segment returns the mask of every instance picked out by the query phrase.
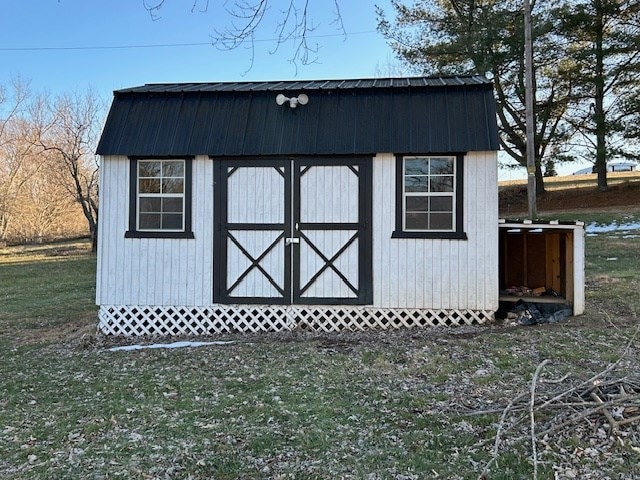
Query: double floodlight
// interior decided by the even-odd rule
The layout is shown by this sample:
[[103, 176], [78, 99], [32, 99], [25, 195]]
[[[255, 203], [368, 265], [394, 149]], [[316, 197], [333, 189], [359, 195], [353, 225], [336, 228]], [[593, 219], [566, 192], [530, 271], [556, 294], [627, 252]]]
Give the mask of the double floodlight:
[[290, 108], [296, 108], [298, 104], [302, 105], [306, 105], [309, 99], [306, 94], [302, 93], [295, 97], [287, 97], [281, 93], [276, 96], [276, 104], [281, 105], [288, 101]]

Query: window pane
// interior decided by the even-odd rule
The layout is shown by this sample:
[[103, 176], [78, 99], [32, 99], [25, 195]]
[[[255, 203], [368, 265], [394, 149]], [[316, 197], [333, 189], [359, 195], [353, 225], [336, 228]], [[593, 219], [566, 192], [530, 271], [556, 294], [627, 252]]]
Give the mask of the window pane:
[[160, 220], [161, 214], [152, 213], [154, 214], [146, 213], [140, 213], [139, 218], [139, 230], [155, 230], [160, 229]]
[[184, 161], [164, 161], [162, 164], [162, 173], [163, 177], [184, 177]]
[[170, 213], [172, 214], [162, 214], [162, 229], [178, 230], [182, 229], [182, 214], [176, 214]]
[[428, 179], [430, 177], [422, 176], [405, 176], [405, 192], [427, 192], [429, 184]]
[[138, 177], [160, 177], [160, 165], [161, 165], [159, 161], [138, 161]]
[[180, 178], [174, 178], [168, 179], [164, 178], [162, 184], [162, 193], [183, 193], [183, 187], [184, 181]]
[[429, 197], [425, 196], [406, 196], [406, 212], [427, 212], [429, 209]]
[[409, 159], [405, 159], [405, 168], [404, 175], [429, 175], [429, 160], [425, 158], [411, 158]]
[[156, 179], [140, 179], [139, 182], [139, 193], [160, 193], [160, 180]]
[[140, 213], [161, 213], [161, 198], [140, 198]]
[[183, 198], [164, 198], [162, 203], [163, 205], [163, 212], [177, 212], [182, 213], [183, 209]]
[[430, 175], [453, 175], [454, 171], [454, 163], [452, 158], [430, 158]]
[[430, 177], [430, 184], [431, 192], [453, 192], [453, 177], [447, 176], [440, 177]]
[[186, 161], [177, 159], [175, 160], [138, 160], [137, 165], [138, 184], [137, 213], [138, 229], [142, 231], [158, 231], [163, 230], [182, 231], [184, 227], [185, 189]]
[[430, 211], [435, 212], [452, 212], [453, 208], [453, 198], [450, 196], [431, 196], [430, 199]]
[[430, 216], [430, 226], [431, 230], [452, 230], [453, 222], [453, 215], [450, 213], [432, 213]]
[[407, 213], [406, 216], [405, 228], [408, 230], [428, 230], [428, 213]]
[[405, 157], [402, 164], [403, 198], [402, 212], [405, 230], [415, 232], [451, 232], [456, 230], [456, 205], [455, 196], [457, 187], [456, 182], [456, 173], [457, 161], [455, 156], [436, 156], [430, 157]]

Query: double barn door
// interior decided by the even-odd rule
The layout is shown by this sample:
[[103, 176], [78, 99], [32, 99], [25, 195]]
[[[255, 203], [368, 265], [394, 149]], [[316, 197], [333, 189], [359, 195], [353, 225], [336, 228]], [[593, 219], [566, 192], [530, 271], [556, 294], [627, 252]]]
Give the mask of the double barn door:
[[215, 281], [214, 301], [222, 303], [299, 304], [371, 304], [371, 163], [364, 158], [344, 158], [242, 159], [216, 160], [215, 200], [216, 210], [216, 242], [214, 255]]

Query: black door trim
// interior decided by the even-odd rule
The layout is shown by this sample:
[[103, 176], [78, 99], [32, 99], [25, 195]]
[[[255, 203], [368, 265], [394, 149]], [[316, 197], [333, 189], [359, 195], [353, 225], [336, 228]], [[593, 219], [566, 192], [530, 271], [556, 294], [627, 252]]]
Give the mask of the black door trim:
[[[228, 304], [272, 304], [365, 305], [373, 303], [372, 254], [372, 158], [350, 156], [346, 157], [302, 157], [288, 158], [278, 157], [250, 158], [240, 157], [213, 159], [214, 163], [214, 302]], [[332, 223], [300, 223], [300, 182], [302, 175], [314, 166], [346, 166], [358, 176], [359, 194], [358, 222]], [[273, 167], [283, 176], [285, 197], [284, 223], [228, 223], [228, 179], [239, 167]], [[253, 268], [258, 268], [275, 287], [274, 281], [257, 263], [284, 237], [297, 237], [307, 242], [326, 264], [304, 286], [300, 286], [300, 243], [294, 243], [285, 247], [284, 288], [277, 288], [281, 298], [247, 297], [233, 297], [228, 294]], [[237, 242], [231, 233], [235, 230], [270, 230], [282, 232], [272, 244], [256, 260], [246, 252], [242, 252], [253, 263], [232, 286], [227, 286], [227, 241]], [[332, 269], [356, 296], [347, 298], [324, 298], [302, 297], [304, 290], [327, 269]], [[354, 231], [345, 245], [329, 258], [320, 252], [302, 232], [306, 230], [347, 230]], [[332, 264], [357, 238], [358, 244], [358, 283], [357, 288]], [[294, 231], [297, 223], [301, 232]]]
[[[293, 300], [294, 304], [321, 305], [365, 305], [373, 303], [372, 268], [372, 159], [364, 157], [297, 157], [294, 168], [293, 179], [294, 190], [293, 201], [294, 224], [298, 224], [300, 232], [297, 233], [326, 264], [304, 285], [301, 285], [300, 274], [300, 243], [295, 246], [293, 258]], [[332, 223], [303, 223], [300, 218], [301, 206], [301, 178], [310, 168], [317, 166], [347, 166], [358, 177], [359, 199], [358, 222]], [[332, 269], [356, 297], [334, 298], [303, 297], [305, 290], [328, 268]], [[304, 234], [304, 230], [348, 230], [357, 232], [330, 258], [321, 253]], [[358, 241], [358, 284], [357, 289], [332, 263], [357, 239]]]
[[[232, 304], [240, 303], [255, 304], [289, 304], [291, 297], [291, 266], [290, 255], [284, 255], [284, 284], [282, 288], [278, 286], [274, 279], [257, 263], [263, 258], [285, 237], [291, 234], [291, 168], [289, 159], [270, 158], [263, 160], [252, 158], [214, 159], [214, 254], [214, 288], [213, 297], [215, 303]], [[228, 223], [228, 179], [240, 167], [273, 167], [283, 178], [284, 184], [285, 206], [284, 223]], [[282, 297], [247, 297], [229, 296], [230, 292], [255, 268], [258, 268], [276, 290], [280, 293]], [[231, 232], [241, 230], [247, 231], [254, 230], [263, 230], [280, 231], [281, 233], [257, 259], [252, 257], [239, 243]], [[251, 262], [251, 265], [231, 286], [227, 285], [227, 271], [228, 267], [227, 246], [230, 239]]]

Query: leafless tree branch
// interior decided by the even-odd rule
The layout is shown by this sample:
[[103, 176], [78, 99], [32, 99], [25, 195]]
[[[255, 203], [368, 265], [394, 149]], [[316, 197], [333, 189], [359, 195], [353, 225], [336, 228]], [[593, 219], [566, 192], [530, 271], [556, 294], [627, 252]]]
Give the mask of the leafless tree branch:
[[[272, 0], [231, 0], [223, 2], [223, 8], [230, 21], [227, 26], [215, 29], [211, 37], [212, 45], [221, 50], [234, 50], [240, 47], [250, 50], [250, 69], [255, 59], [257, 43], [269, 42], [274, 46], [268, 50], [270, 54], [274, 54], [286, 44], [293, 47], [289, 61], [297, 68], [298, 64], [307, 65], [317, 62], [319, 45], [310, 43], [311, 34], [316, 31], [320, 24], [315, 21], [311, 7], [313, 3], [309, 0], [290, 0], [276, 3]], [[167, 5], [167, 0], [142, 0], [143, 6], [154, 21], [161, 18], [161, 9]], [[335, 27], [346, 38], [347, 34], [340, 7], [340, 0], [333, 0], [333, 17], [329, 24]], [[209, 0], [193, 0], [191, 11], [205, 12], [209, 10]], [[268, 29], [274, 24], [273, 37], [263, 35], [259, 35]], [[319, 0], [314, 4], [321, 4]]]

